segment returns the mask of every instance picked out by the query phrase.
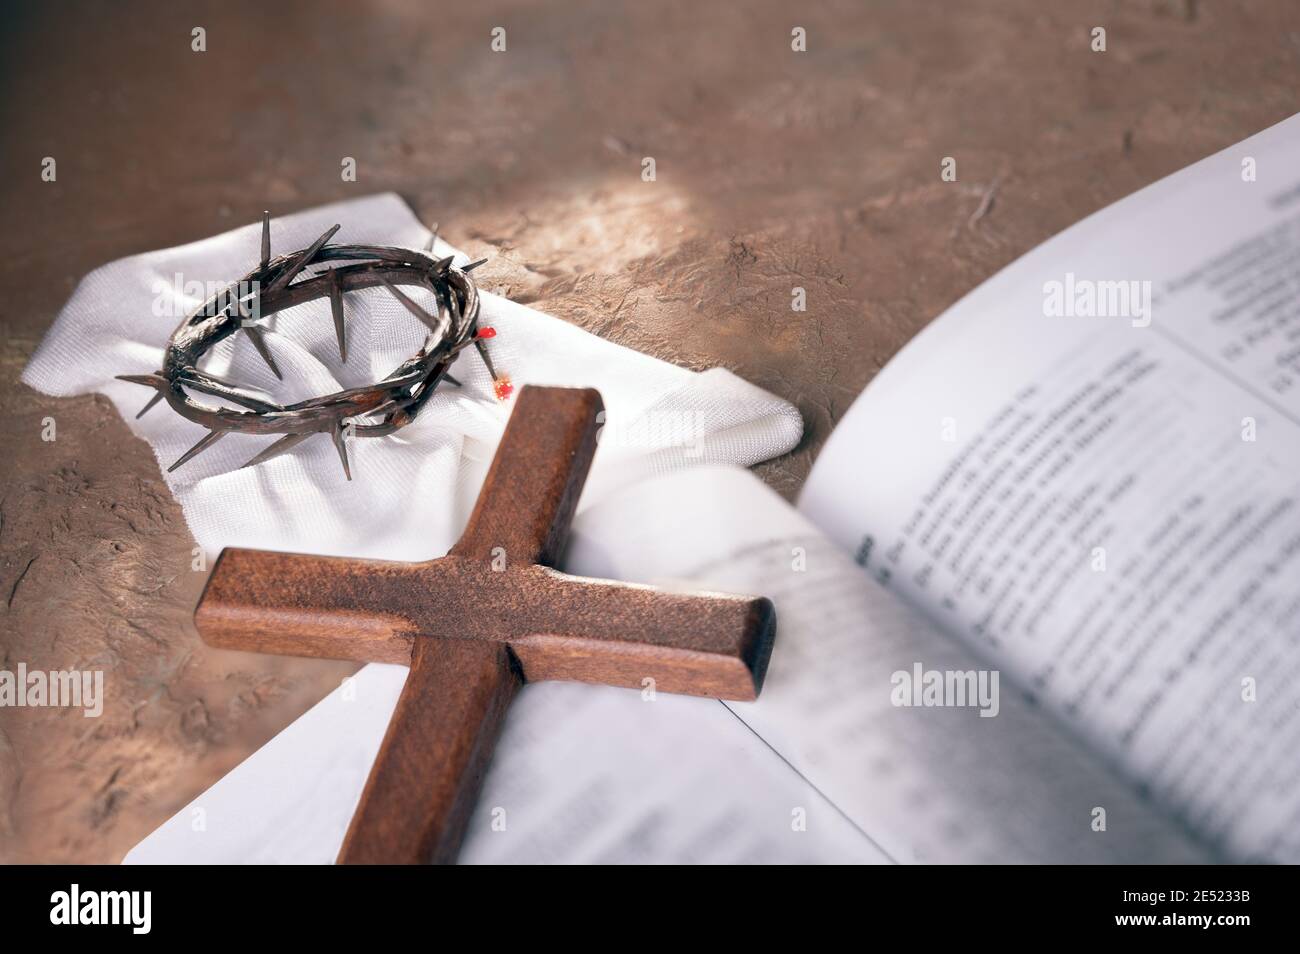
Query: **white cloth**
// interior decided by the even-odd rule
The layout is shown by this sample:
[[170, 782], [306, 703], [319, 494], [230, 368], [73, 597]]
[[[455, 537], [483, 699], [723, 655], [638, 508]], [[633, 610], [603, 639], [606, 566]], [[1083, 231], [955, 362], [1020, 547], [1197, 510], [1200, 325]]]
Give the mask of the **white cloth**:
[[[166, 478], [198, 543], [212, 555], [225, 545], [412, 561], [442, 555], [462, 529], [513, 402], [497, 402], [484, 364], [473, 348], [464, 351], [451, 371], [464, 387], [441, 386], [414, 422], [389, 437], [348, 441], [354, 481], [348, 483], [329, 437], [313, 436], [289, 452], [253, 468], [239, 467], [275, 438], [236, 434], [224, 438]], [[801, 436], [802, 420], [793, 406], [719, 368], [695, 373], [614, 345], [564, 322], [492, 294], [484, 294], [480, 324], [498, 330], [489, 344], [497, 372], [508, 374], [517, 388], [528, 383], [597, 387], [604, 399], [607, 418], [583, 505], [629, 480], [692, 463], [726, 462], [749, 465], [791, 450]], [[256, 223], [192, 244], [126, 258], [97, 269], [84, 278], [32, 357], [22, 380], [43, 393], [64, 396], [100, 391], [112, 400], [132, 430], [150, 444], [164, 469], [207, 432], [161, 403], [137, 422], [134, 414], [155, 392], [113, 377], [159, 370], [164, 346], [179, 320], [217, 289], [246, 275], [259, 258], [261, 225]], [[277, 401], [294, 401], [378, 380], [419, 349], [427, 330], [381, 288], [346, 295], [348, 363], [340, 362], [327, 301], [312, 302], [267, 319], [269, 347], [285, 379], [278, 382], [244, 334], [236, 334], [212, 350], [203, 368], [265, 390]], [[422, 248], [429, 234], [396, 194], [380, 194], [272, 220], [272, 255], [304, 248], [335, 222], [343, 225], [333, 242]], [[474, 274], [490, 287], [491, 262]], [[432, 310], [432, 298], [406, 290]], [[439, 241], [437, 255], [457, 252]]]

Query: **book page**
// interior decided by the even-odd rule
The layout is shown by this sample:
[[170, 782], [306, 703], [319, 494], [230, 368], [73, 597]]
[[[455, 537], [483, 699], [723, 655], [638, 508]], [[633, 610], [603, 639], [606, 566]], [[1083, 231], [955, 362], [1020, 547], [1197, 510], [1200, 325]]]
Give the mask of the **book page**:
[[1017, 261], [954, 306], [901, 352], [859, 398], [822, 452], [799, 507], [881, 582], [906, 597], [983, 658], [1011, 672], [1019, 684], [1187, 827], [1230, 858], [1300, 861], [1300, 652], [1300, 227], [1300, 118], [1293, 118], [1098, 213]]
[[[525, 687], [512, 707], [471, 832], [461, 853], [461, 862], [784, 862], [886, 863], [888, 859], [714, 700], [661, 695], [656, 705], [643, 705], [636, 692], [608, 687], [549, 683]], [[333, 864], [406, 677], [406, 666], [368, 665], [133, 848], [125, 864]], [[804, 807], [809, 832], [797, 838], [789, 826], [789, 805]]]
[[[708, 771], [720, 744], [716, 719], [678, 718], [686, 700], [614, 690], [598, 698], [587, 686], [536, 686], [513, 711], [470, 830], [468, 860], [635, 860], [652, 843], [707, 829], [753, 845], [750, 860], [774, 861], [772, 837], [810, 843], [803, 856], [832, 861], [822, 845], [845, 834], [818, 830], [829, 821], [806, 810], [825, 799], [862, 840], [899, 862], [1150, 862], [1202, 860], [1204, 854], [1095, 758], [1007, 686], [992, 718], [973, 708], [901, 708], [891, 702], [891, 676], [920, 662], [926, 669], [967, 670], [979, 665], [974, 657], [893, 596], [864, 578], [854, 562], [752, 474], [736, 468], [699, 467], [643, 482], [582, 514], [565, 564], [573, 572], [649, 582], [666, 588], [766, 594], [777, 606], [778, 635], [766, 683], [756, 703], [689, 700], [698, 711], [719, 714], [767, 748], [772, 760], [803, 786], [771, 788], [762, 774]], [[627, 792], [618, 753], [638, 726], [655, 733], [657, 782], [635, 796]], [[629, 810], [662, 790], [672, 792], [690, 774], [698, 777], [689, 801], [663, 802], [653, 816]], [[734, 798], [772, 807], [761, 820], [741, 814], [725, 819]], [[502, 807], [519, 825], [504, 832], [491, 831], [492, 813]], [[608, 824], [587, 828], [576, 806], [590, 803]], [[1107, 830], [1092, 830], [1092, 811], [1107, 808]], [[664, 730], [665, 703], [680, 731]], [[683, 840], [679, 858], [695, 858], [697, 850]]]
[[[563, 682], [526, 686], [512, 706], [462, 850], [462, 862], [629, 862], [1178, 861], [1204, 858], [1196, 846], [1009, 688], [1000, 694], [996, 718], [980, 717], [978, 709], [899, 709], [890, 704], [891, 674], [918, 661], [939, 669], [973, 666], [967, 653], [862, 575], [854, 563], [747, 470], [700, 467], [636, 484], [579, 513], [564, 567], [571, 572], [679, 587], [765, 593], [777, 601], [778, 637], [766, 687], [757, 703], [742, 704]], [[128, 862], [331, 862], [337, 852], [406, 674], [402, 666], [368, 666], [132, 850]], [[1093, 831], [1091, 811], [1100, 804], [1110, 812], [1107, 831]]]

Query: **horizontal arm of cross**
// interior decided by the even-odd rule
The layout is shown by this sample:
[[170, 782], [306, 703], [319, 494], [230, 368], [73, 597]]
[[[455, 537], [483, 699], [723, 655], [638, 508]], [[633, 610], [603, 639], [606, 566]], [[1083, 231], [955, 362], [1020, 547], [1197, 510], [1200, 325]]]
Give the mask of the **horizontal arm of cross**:
[[499, 571], [481, 561], [450, 557], [419, 565], [234, 549], [222, 553], [195, 617], [204, 640], [216, 647], [291, 655], [409, 664], [416, 639], [474, 639], [508, 644], [527, 681], [559, 679], [641, 687], [648, 677], [659, 690], [736, 699], [753, 699], [761, 683], [774, 629], [774, 613], [767, 599], [715, 594], [678, 594], [647, 587], [570, 576], [542, 566], [506, 567]]
[[426, 585], [417, 573], [426, 565], [400, 562], [362, 560], [233, 548], [222, 551], [194, 614], [196, 626], [205, 641], [215, 647], [257, 652], [370, 662], [409, 663], [418, 624], [409, 612], [394, 611], [392, 601], [397, 594]]

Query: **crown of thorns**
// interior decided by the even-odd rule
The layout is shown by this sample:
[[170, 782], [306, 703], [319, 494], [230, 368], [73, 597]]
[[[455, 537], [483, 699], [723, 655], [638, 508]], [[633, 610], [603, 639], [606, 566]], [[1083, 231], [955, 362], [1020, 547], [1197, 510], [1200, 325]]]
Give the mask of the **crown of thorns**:
[[[512, 391], [509, 379], [495, 372], [485, 343], [496, 331], [478, 324], [480, 304], [477, 290], [468, 273], [486, 259], [459, 268], [452, 266], [453, 256], [437, 259], [431, 256], [437, 226], [422, 252], [393, 247], [326, 244], [341, 227], [336, 224], [308, 247], [273, 259], [270, 254], [270, 216], [263, 217], [260, 265], [239, 281], [219, 292], [186, 317], [169, 338], [161, 370], [151, 375], [118, 375], [119, 379], [158, 390], [137, 415], [137, 419], [164, 398], [175, 412], [210, 431], [167, 469], [172, 472], [231, 432], [281, 435], [243, 466], [254, 466], [288, 450], [317, 432], [331, 435], [348, 479], [352, 480], [345, 438], [384, 436], [411, 422], [442, 380], [460, 384], [446, 372], [464, 347], [475, 345], [493, 379], [496, 396], [503, 401]], [[217, 343], [242, 330], [277, 378], [283, 378], [269, 350], [264, 331], [253, 319], [328, 297], [341, 359], [347, 361], [343, 294], [382, 285], [430, 332], [421, 349], [379, 382], [281, 406], [235, 383], [197, 368], [200, 358]], [[436, 314], [430, 314], [398, 289], [398, 285], [417, 285], [432, 293], [437, 303]], [[189, 395], [191, 391], [219, 397], [243, 410], [201, 404]], [[338, 263], [293, 283], [307, 266], [322, 263]]]

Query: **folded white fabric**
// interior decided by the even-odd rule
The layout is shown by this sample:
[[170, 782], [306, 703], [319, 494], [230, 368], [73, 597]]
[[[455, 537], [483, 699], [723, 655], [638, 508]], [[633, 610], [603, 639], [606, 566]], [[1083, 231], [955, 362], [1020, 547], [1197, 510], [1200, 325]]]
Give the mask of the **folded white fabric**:
[[[231, 546], [408, 560], [439, 556], [453, 543], [466, 519], [513, 402], [497, 402], [486, 369], [473, 348], [465, 350], [451, 371], [463, 387], [441, 386], [414, 423], [387, 437], [349, 441], [354, 481], [347, 482], [329, 438], [313, 437], [284, 455], [250, 469], [239, 468], [273, 439], [236, 433], [166, 476], [197, 541], [209, 553]], [[793, 406], [721, 369], [691, 372], [605, 341], [557, 319], [492, 294], [484, 294], [480, 324], [498, 330], [491, 343], [494, 364], [518, 387], [529, 383], [596, 387], [604, 398], [607, 417], [583, 505], [630, 480], [693, 463], [752, 464], [790, 450], [801, 436], [801, 418]], [[137, 421], [134, 416], [152, 393], [113, 376], [157, 371], [167, 339], [181, 318], [216, 290], [248, 273], [260, 256], [260, 222], [206, 240], [117, 261], [86, 275], [33, 356], [22, 380], [43, 393], [64, 396], [100, 391], [113, 401], [134, 432], [149, 442], [164, 469], [207, 432], [160, 404]], [[223, 341], [204, 362], [207, 370], [265, 390], [275, 401], [294, 401], [378, 380], [418, 350], [427, 332], [382, 288], [347, 295], [348, 363], [340, 362], [327, 303], [319, 300], [268, 318], [266, 337], [284, 379], [278, 381], [243, 334]], [[342, 225], [335, 242], [421, 248], [429, 235], [399, 196], [382, 194], [299, 213], [271, 222], [272, 252], [276, 255], [305, 247], [335, 222]], [[440, 241], [436, 254], [463, 256]], [[490, 262], [475, 277], [491, 276]]]

